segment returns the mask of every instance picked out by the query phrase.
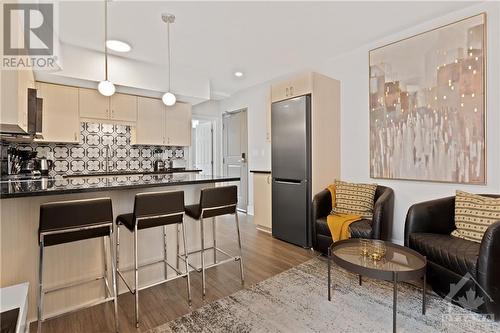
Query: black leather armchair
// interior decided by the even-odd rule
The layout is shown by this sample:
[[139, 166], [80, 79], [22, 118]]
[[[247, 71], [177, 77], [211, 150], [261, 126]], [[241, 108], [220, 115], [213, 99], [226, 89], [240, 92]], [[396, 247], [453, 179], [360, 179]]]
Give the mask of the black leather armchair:
[[[386, 240], [390, 239], [392, 232], [394, 201], [394, 193], [391, 188], [378, 185], [376, 191], [375, 196], [373, 220], [364, 219], [350, 224], [351, 238], [366, 238]], [[327, 253], [329, 247], [332, 243], [332, 238], [327, 223], [327, 217], [330, 213], [332, 209], [332, 200], [330, 191], [326, 189], [314, 195], [313, 204], [313, 224], [312, 228], [313, 248], [323, 253]]]
[[[495, 320], [500, 320], [500, 221], [490, 225], [483, 237], [481, 244], [449, 235], [455, 229], [454, 216], [455, 196], [440, 199], [419, 203], [410, 207], [406, 217], [405, 232], [405, 245], [426, 256], [428, 261], [427, 277], [435, 292], [444, 298], [448, 298], [454, 303], [470, 310], [494, 315]], [[466, 292], [472, 289], [476, 293], [476, 297], [482, 297], [485, 302], [478, 307], [468, 305]], [[500, 197], [496, 195], [485, 195], [492, 197]]]

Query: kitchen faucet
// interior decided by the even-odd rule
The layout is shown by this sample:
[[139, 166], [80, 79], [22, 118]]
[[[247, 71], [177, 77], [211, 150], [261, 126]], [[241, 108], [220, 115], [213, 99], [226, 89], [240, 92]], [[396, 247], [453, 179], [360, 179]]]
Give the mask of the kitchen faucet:
[[109, 173], [109, 161], [111, 148], [111, 144], [109, 144], [105, 146], [105, 172], [108, 173]]

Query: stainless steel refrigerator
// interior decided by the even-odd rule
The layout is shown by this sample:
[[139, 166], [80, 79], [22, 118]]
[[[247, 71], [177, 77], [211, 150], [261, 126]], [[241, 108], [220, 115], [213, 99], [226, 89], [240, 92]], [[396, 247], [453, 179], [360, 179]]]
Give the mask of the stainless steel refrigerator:
[[311, 247], [311, 145], [311, 95], [306, 95], [273, 103], [271, 111], [272, 137], [272, 231], [273, 237], [304, 247]]

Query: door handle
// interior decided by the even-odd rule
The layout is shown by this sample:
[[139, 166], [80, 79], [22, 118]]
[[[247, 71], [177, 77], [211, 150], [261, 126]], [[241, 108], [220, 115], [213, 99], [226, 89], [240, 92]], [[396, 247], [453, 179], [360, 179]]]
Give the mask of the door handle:
[[296, 185], [300, 185], [302, 182], [301, 180], [297, 180], [285, 179], [277, 178], [273, 180], [277, 183], [284, 184]]

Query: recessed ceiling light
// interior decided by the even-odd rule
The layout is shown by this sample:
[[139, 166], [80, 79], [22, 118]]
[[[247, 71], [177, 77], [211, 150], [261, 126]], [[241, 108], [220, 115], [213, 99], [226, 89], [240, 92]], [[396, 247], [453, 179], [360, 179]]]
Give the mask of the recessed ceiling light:
[[127, 43], [122, 41], [116, 40], [107, 40], [106, 43], [107, 48], [114, 51], [119, 52], [128, 52], [131, 50], [131, 46]]
[[242, 77], [244, 75], [243, 72], [239, 71], [237, 71], [233, 74], [237, 77]]

